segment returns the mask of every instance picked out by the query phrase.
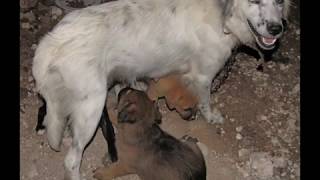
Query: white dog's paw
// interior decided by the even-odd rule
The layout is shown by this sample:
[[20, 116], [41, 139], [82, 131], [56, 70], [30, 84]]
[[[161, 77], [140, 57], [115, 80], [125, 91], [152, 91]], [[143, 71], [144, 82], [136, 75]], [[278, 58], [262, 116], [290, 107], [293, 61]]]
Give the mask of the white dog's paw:
[[118, 132], [117, 127], [113, 125], [114, 133], [117, 134], [118, 134]]
[[208, 122], [208, 123], [213, 124], [222, 124], [224, 122], [224, 118], [221, 114], [219, 110], [215, 109], [214, 108], [213, 112], [210, 113], [206, 118]]
[[106, 167], [110, 166], [113, 162], [112, 161], [109, 153], [105, 153], [104, 157], [100, 160], [102, 160], [102, 164]]
[[46, 131], [46, 129], [41, 129], [37, 131], [36, 130], [36, 134], [40, 136], [44, 135]]

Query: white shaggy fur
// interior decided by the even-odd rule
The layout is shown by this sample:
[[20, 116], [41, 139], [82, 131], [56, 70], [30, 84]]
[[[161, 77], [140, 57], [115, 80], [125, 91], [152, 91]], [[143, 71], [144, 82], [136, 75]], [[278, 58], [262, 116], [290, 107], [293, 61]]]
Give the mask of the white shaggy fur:
[[270, 17], [280, 22], [279, 18], [285, 18], [288, 11], [289, 0], [279, 7], [274, 0], [261, 0], [260, 5], [252, 4], [251, 0], [119, 0], [71, 12], [49, 33], [41, 41], [34, 56], [33, 72], [39, 93], [43, 96], [47, 103], [47, 113], [44, 123], [46, 127], [49, 144], [54, 150], [59, 150], [63, 131], [67, 123], [71, 124], [73, 140], [72, 145], [65, 159], [66, 179], [80, 180], [79, 169], [84, 148], [92, 137], [97, 127], [106, 98], [108, 88], [114, 81], [123, 81], [131, 83], [142, 77], [158, 78], [172, 72], [185, 73], [185, 79], [192, 83], [194, 90], [200, 97], [199, 109], [209, 123], [222, 122], [210, 109], [210, 88], [212, 80], [230, 56], [232, 48], [241, 43], [246, 44], [254, 43], [254, 36], [248, 27], [247, 18], [254, 19], [250, 22], [255, 26], [260, 20], [254, 17], [259, 16], [260, 10], [257, 6], [268, 4], [267, 10], [278, 12], [276, 17], [262, 13], [264, 19]]

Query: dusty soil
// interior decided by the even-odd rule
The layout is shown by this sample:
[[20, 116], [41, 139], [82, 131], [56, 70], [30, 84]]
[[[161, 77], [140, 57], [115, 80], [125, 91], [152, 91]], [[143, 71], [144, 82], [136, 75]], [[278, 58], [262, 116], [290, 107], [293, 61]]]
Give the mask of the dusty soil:
[[[263, 63], [263, 69], [256, 70], [259, 62], [253, 57], [243, 53], [238, 54], [227, 78], [217, 91], [212, 94], [212, 105], [221, 111], [226, 122], [221, 125], [208, 125], [201, 117], [197, 120], [188, 122], [181, 119], [176, 112], [168, 110], [162, 101], [161, 106], [161, 111], [163, 115], [163, 121], [162, 128], [178, 138], [186, 134], [197, 137], [206, 149], [205, 156], [208, 174], [207, 179], [228, 180], [275, 180], [300, 179], [300, 42], [300, 33], [298, 7], [293, 4], [294, 19], [290, 20], [287, 32], [282, 40], [282, 44], [276, 56], [273, 60]], [[55, 152], [50, 149], [47, 143], [46, 136], [37, 136], [34, 129], [37, 122], [37, 112], [41, 104], [34, 90], [34, 80], [31, 75], [32, 58], [39, 39], [55, 25], [64, 15], [63, 11], [48, 1], [41, 1], [45, 4], [40, 3], [25, 5], [20, 14], [21, 25], [20, 30], [20, 75], [20, 143], [21, 149], [20, 154], [21, 162], [20, 179], [29, 180], [63, 179], [63, 160], [70, 142], [65, 141], [61, 152]], [[84, 154], [81, 170], [83, 177], [88, 180], [92, 179], [92, 170], [102, 165], [102, 159], [108, 147], [99, 129], [96, 136]], [[117, 179], [127, 180], [139, 179], [134, 175]]]

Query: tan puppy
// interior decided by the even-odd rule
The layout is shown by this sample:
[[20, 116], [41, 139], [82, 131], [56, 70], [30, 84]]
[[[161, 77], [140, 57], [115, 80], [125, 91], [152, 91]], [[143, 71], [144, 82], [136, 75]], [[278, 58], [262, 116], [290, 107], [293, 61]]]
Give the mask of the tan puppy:
[[187, 120], [191, 119], [196, 112], [197, 108], [196, 109], [198, 102], [198, 97], [192, 92], [187, 87], [183, 82], [181, 78], [181, 75], [168, 75], [168, 76], [161, 78], [157, 81], [150, 81], [148, 86], [147, 93], [150, 99], [152, 100], [156, 100], [163, 97], [165, 98], [168, 108], [171, 110], [175, 109], [183, 119]]

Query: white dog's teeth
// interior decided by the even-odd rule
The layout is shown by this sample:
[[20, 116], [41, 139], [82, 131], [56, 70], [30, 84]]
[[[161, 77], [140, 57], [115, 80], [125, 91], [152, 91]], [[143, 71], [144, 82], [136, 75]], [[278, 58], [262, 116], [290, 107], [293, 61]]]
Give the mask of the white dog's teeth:
[[266, 38], [262, 37], [263, 44], [264, 43], [268, 45], [271, 45], [275, 43], [276, 42], [276, 38]]

